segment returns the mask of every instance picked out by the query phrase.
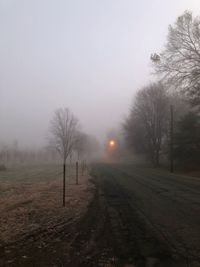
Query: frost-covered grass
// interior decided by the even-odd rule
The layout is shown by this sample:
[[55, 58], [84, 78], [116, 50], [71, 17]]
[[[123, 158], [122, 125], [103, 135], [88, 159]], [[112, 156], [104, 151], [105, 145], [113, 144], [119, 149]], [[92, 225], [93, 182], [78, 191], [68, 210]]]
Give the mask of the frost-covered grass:
[[27, 165], [25, 166], [16, 166], [8, 167], [6, 171], [0, 172], [0, 244], [9, 242], [21, 237], [33, 231], [43, 228], [47, 229], [61, 220], [65, 219], [70, 216], [74, 217], [78, 216], [83, 206], [85, 207], [90, 198], [92, 185], [90, 184], [88, 175], [80, 176], [80, 186], [75, 186], [75, 166], [67, 166], [66, 204], [65, 208], [62, 207], [62, 165]]

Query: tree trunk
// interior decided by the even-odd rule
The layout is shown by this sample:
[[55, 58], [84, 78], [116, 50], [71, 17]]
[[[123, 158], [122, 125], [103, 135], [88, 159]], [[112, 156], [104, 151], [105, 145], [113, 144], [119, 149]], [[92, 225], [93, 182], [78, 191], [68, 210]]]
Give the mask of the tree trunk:
[[69, 156], [70, 158], [70, 166], [72, 163], [72, 154], [71, 152]]
[[63, 166], [63, 206], [65, 206], [65, 194], [66, 180], [66, 161], [64, 161]]
[[159, 149], [156, 149], [156, 167], [158, 167], [160, 162], [159, 153]]

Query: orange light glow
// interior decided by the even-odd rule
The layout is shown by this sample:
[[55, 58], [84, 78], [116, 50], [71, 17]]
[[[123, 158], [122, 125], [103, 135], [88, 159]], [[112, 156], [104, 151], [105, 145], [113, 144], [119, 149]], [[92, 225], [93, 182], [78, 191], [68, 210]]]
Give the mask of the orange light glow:
[[114, 140], [110, 140], [109, 143], [110, 148], [111, 147], [115, 146], [115, 141]]

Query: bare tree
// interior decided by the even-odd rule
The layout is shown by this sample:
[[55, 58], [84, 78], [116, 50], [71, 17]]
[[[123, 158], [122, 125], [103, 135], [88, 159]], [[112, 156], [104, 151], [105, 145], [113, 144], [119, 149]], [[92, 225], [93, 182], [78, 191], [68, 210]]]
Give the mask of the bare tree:
[[87, 135], [85, 133], [79, 132], [77, 135], [77, 139], [75, 144], [74, 149], [77, 154], [77, 160], [79, 160], [85, 153], [87, 145]]
[[151, 57], [157, 74], [161, 74], [165, 81], [178, 87], [190, 98], [192, 104], [200, 106], [200, 17], [193, 18], [192, 13], [187, 11], [178, 18], [174, 26], [169, 25], [169, 30], [168, 34], [167, 43], [164, 50], [160, 55], [154, 53]]
[[66, 109], [59, 109], [55, 111], [53, 118], [50, 123], [50, 136], [49, 140], [50, 146], [54, 147], [58, 152], [62, 158], [63, 160], [63, 206], [65, 206], [65, 196], [66, 174], [66, 161], [68, 157], [72, 151], [76, 142], [77, 136], [78, 121], [68, 108], [64, 108]]
[[81, 132], [79, 132], [77, 137], [77, 141], [75, 145], [74, 150], [77, 154], [77, 158], [83, 160], [89, 160], [94, 159], [98, 157], [99, 149], [99, 144], [97, 140], [94, 136]]
[[124, 125], [125, 134], [129, 144], [135, 148], [136, 152], [147, 154], [156, 165], [159, 165], [159, 160], [161, 147], [164, 135], [166, 134], [168, 107], [168, 98], [165, 89], [161, 83], [155, 83], [145, 87], [137, 93], [135, 100], [130, 113]]

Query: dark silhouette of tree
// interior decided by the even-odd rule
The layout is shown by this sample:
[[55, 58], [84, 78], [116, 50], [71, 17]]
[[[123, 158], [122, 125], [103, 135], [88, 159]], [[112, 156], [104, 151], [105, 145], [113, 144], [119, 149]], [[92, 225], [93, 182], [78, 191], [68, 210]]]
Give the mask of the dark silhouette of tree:
[[87, 143], [87, 139], [88, 139], [87, 135], [81, 132], [80, 131], [77, 135], [77, 139], [75, 144], [74, 146], [74, 150], [77, 154], [77, 160], [81, 159], [86, 152]]
[[182, 166], [189, 167], [194, 167], [195, 165], [199, 165], [200, 161], [200, 119], [198, 115], [193, 112], [190, 112], [181, 118], [177, 125], [177, 130], [174, 137], [175, 142], [174, 143], [174, 157]]
[[155, 54], [151, 55], [151, 59], [154, 63], [154, 66], [157, 74], [160, 74], [162, 78], [170, 84], [172, 84], [176, 87], [180, 88], [189, 98], [192, 104], [200, 107], [200, 18], [198, 17], [194, 18], [191, 12], [186, 11], [185, 13], [178, 18], [174, 26], [169, 25], [169, 30], [168, 34], [167, 43], [164, 50], [159, 55]]
[[165, 89], [161, 83], [155, 83], [147, 86], [140, 90], [137, 94], [129, 115], [127, 119], [124, 124], [124, 128], [125, 134], [128, 144], [134, 148], [136, 152], [146, 154], [151, 160], [155, 165], [159, 165], [160, 152], [164, 135], [166, 134], [167, 121], [168, 109], [168, 97], [166, 93]]
[[75, 145], [77, 140], [78, 130], [78, 121], [68, 108], [64, 108], [66, 109], [59, 109], [55, 111], [53, 118], [50, 123], [50, 128], [49, 132], [50, 132], [49, 142], [50, 146], [56, 149], [62, 158], [63, 160], [63, 206], [65, 206], [65, 195], [66, 173], [66, 161], [68, 157], [72, 151]]

